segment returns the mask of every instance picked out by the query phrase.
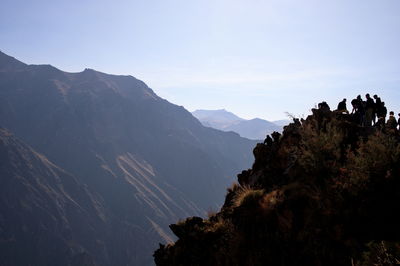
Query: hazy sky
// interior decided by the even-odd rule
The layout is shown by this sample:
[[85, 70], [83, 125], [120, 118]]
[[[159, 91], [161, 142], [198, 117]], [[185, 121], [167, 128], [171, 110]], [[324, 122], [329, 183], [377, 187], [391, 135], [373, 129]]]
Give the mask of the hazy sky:
[[191, 111], [198, 109], [227, 109], [245, 118], [261, 117], [270, 120], [285, 118], [285, 111], [299, 116], [308, 114], [311, 107], [324, 99], [334, 108], [343, 97], [351, 98], [368, 92], [380, 94], [391, 110], [400, 113], [400, 0], [272, 0], [133, 0], [129, 1], [79, 0], [0, 0], [0, 50], [24, 62], [34, 64], [49, 63], [65, 71], [80, 72], [86, 67], [109, 73], [133, 75], [147, 83], [157, 94], [178, 105], [182, 105]]

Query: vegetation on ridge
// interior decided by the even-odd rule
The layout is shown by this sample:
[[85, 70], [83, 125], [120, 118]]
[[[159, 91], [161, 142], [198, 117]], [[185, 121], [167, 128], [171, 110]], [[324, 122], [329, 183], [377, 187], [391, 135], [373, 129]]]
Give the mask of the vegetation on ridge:
[[400, 232], [399, 228], [400, 198], [400, 139], [395, 131], [386, 132], [372, 127], [364, 127], [354, 122], [351, 115], [334, 112], [322, 107], [311, 111], [314, 113], [304, 120], [295, 119], [290, 125], [286, 126], [282, 135], [276, 133], [254, 148], [255, 161], [252, 168], [238, 175], [238, 183], [228, 189], [224, 205], [220, 211], [206, 219], [192, 217], [178, 224], [169, 226], [179, 239], [174, 243], [161, 246], [154, 254], [156, 265], [390, 265], [400, 263]]

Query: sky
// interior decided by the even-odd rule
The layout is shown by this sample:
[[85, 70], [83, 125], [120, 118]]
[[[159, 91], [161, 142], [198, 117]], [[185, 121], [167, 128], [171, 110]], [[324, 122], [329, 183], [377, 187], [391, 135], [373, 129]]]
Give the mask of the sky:
[[131, 75], [142, 80], [160, 96], [191, 111], [198, 109], [225, 109], [247, 119], [258, 117], [269, 120], [285, 119], [289, 113], [297, 117], [307, 116], [316, 104], [324, 100], [334, 108], [341, 99], [347, 98], [348, 102], [359, 94], [378, 94], [391, 110], [400, 113], [400, 0], [337, 0], [333, 1], [307, 0], [112, 0], [2, 0], [0, 4], [0, 50], [26, 63], [33, 64], [50, 64], [64, 71], [77, 72], [90, 68], [106, 73]]

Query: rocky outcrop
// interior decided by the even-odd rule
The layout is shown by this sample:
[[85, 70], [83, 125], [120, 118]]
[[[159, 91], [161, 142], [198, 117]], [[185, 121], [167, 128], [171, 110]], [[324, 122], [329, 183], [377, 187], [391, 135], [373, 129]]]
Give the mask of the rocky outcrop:
[[203, 220], [190, 218], [170, 227], [179, 238], [176, 242], [159, 248], [154, 254], [156, 265], [390, 265], [398, 263], [400, 252], [399, 244], [400, 238], [399, 219], [400, 205], [400, 137], [394, 132], [386, 132], [370, 127], [363, 127], [355, 123], [352, 116], [331, 111], [321, 105], [321, 109], [312, 109], [312, 114], [304, 120], [297, 120], [285, 127], [282, 135], [276, 133], [255, 147], [254, 152], [255, 160], [252, 168], [241, 172], [238, 176], [238, 184], [228, 189], [224, 205], [220, 211]]

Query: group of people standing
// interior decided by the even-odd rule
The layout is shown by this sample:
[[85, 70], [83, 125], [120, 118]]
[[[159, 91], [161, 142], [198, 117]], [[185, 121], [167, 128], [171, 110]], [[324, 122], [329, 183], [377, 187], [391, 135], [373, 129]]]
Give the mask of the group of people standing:
[[[364, 95], [366, 97], [365, 102], [362, 98], [360, 94], [359, 96], [351, 101], [352, 109], [351, 114], [357, 123], [363, 126], [374, 126], [381, 129], [386, 129], [393, 130], [397, 131], [397, 127], [400, 126], [400, 112], [399, 117], [397, 121], [393, 111], [390, 112], [388, 120], [386, 122], [387, 110], [384, 102], [381, 101], [380, 97], [374, 94], [373, 98], [368, 94]], [[346, 104], [347, 99], [343, 99], [338, 105], [337, 111], [349, 114]]]

